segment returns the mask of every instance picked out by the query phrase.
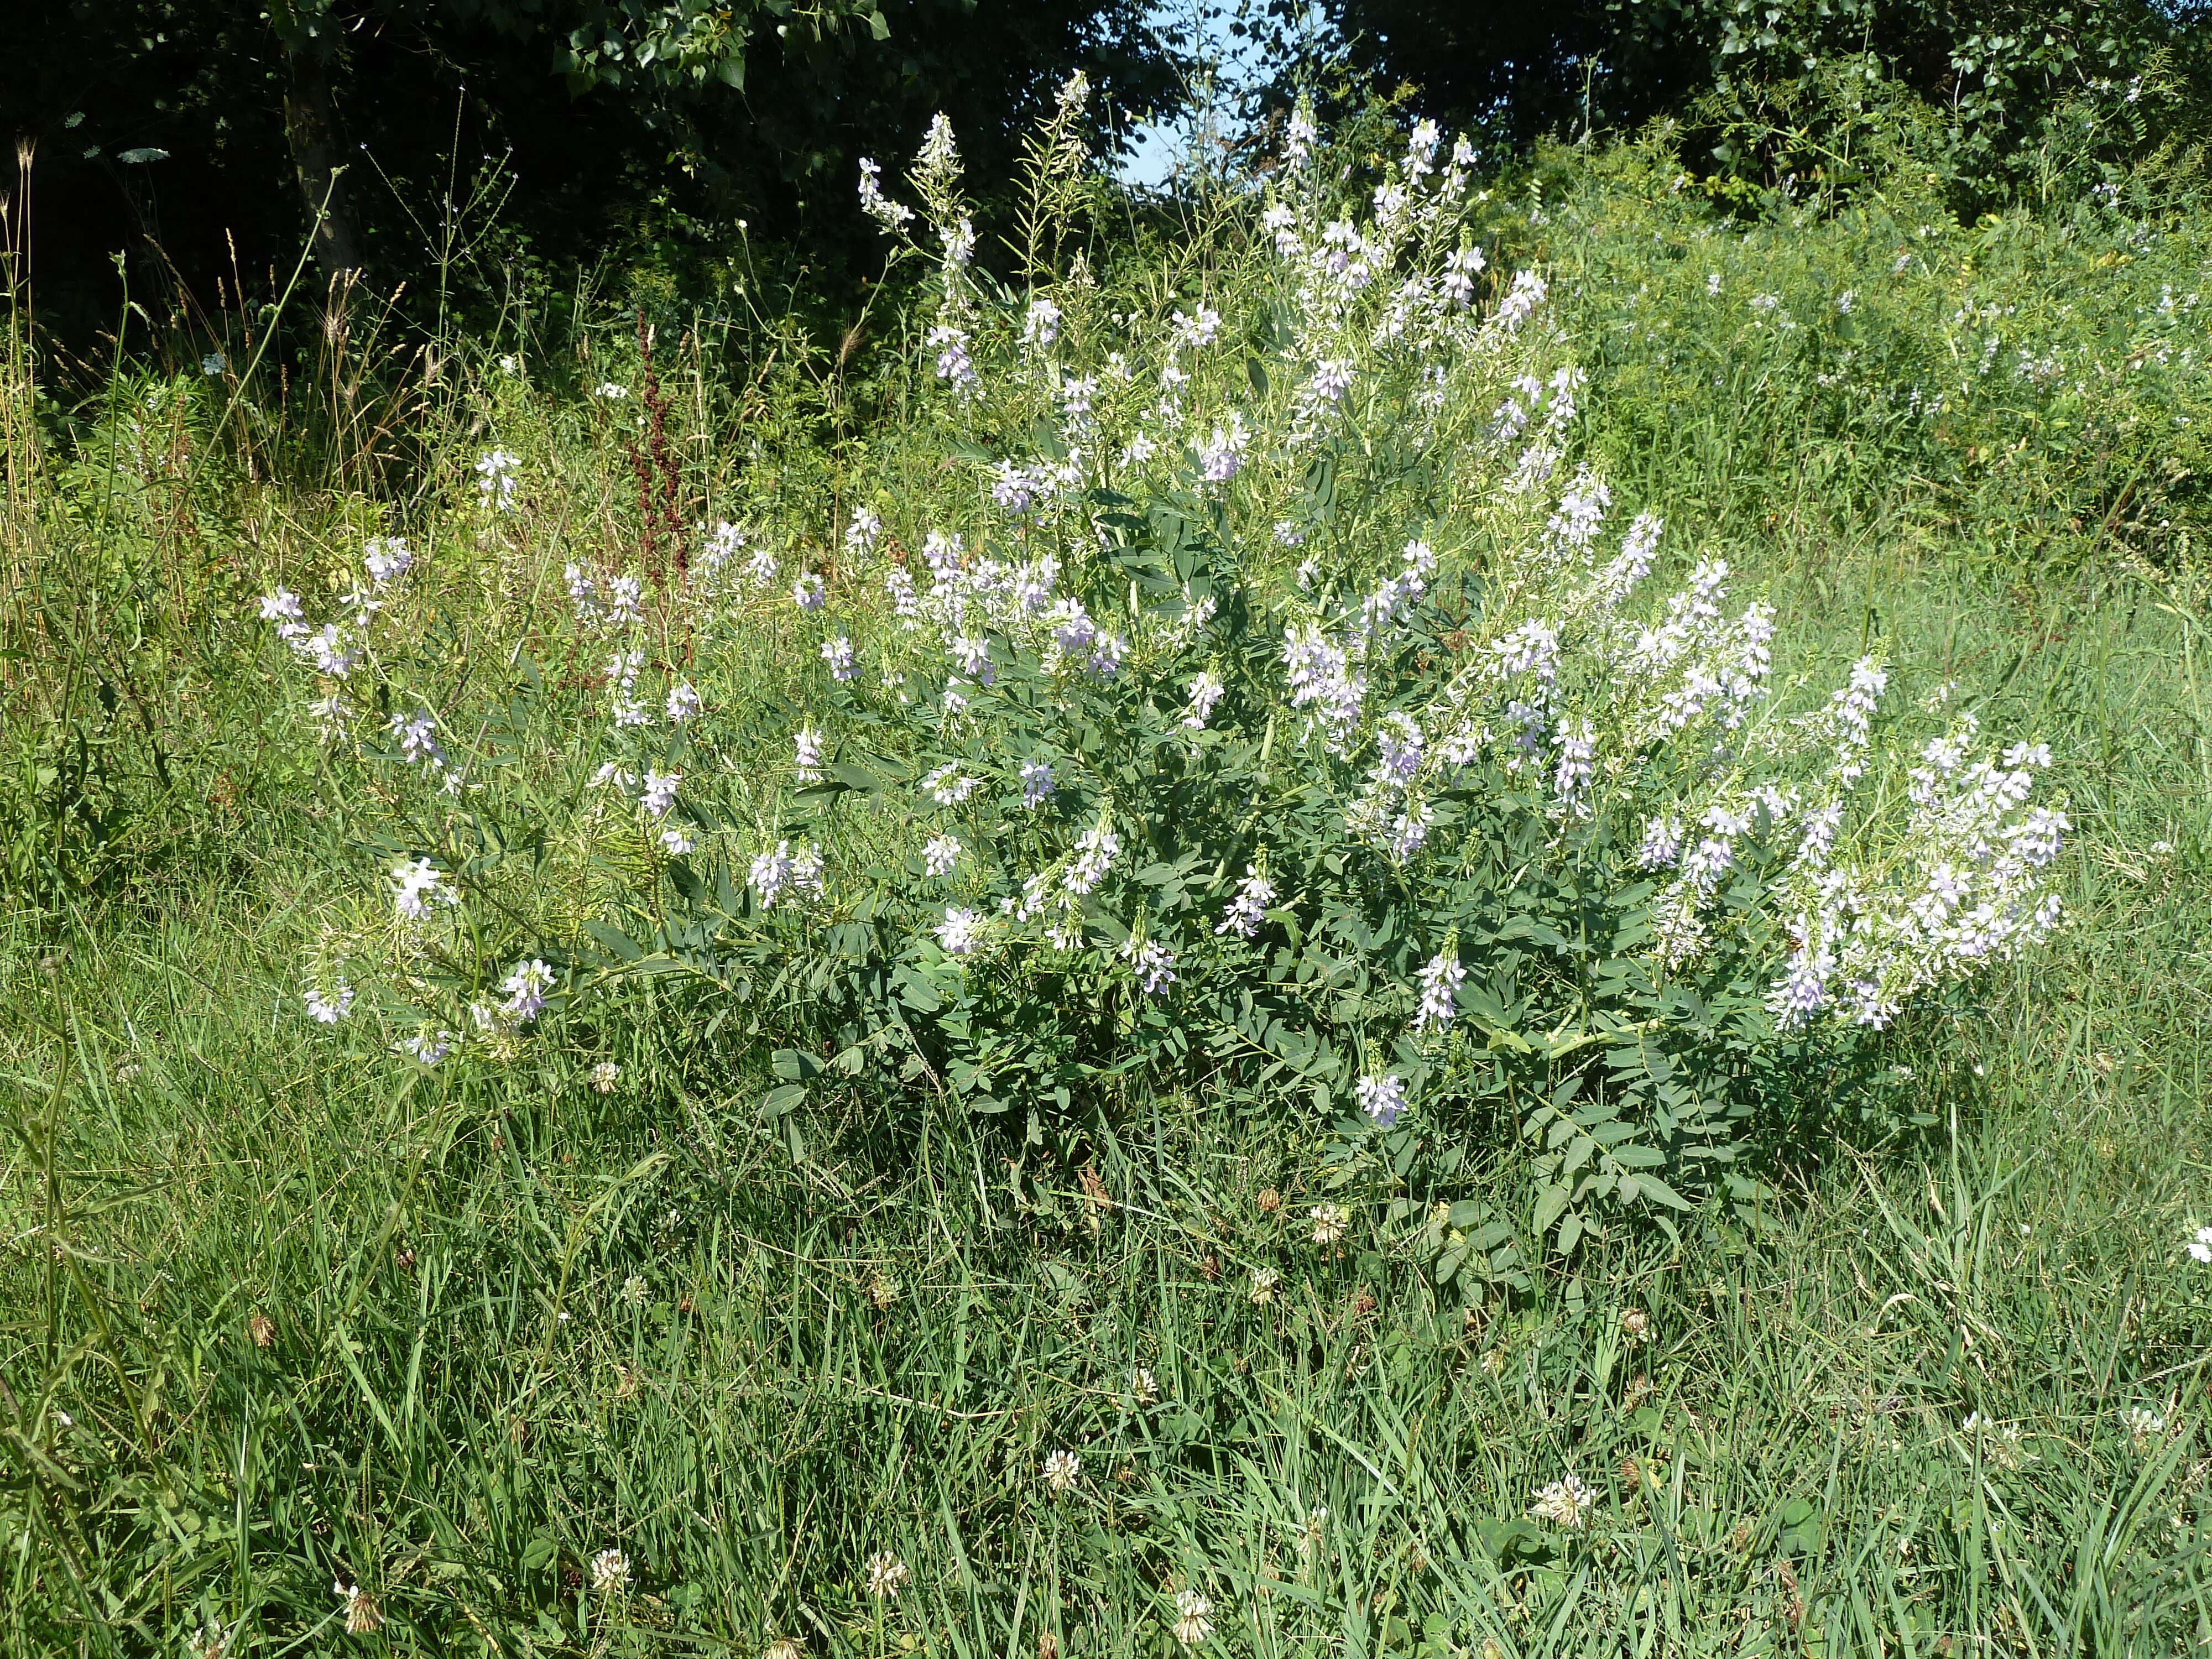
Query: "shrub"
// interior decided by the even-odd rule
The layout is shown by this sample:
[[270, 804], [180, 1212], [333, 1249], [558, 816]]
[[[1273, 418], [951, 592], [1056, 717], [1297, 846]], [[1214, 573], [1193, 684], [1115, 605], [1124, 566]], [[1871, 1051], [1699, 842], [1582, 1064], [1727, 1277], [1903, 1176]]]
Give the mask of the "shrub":
[[[774, 1054], [773, 1115], [829, 1086], [861, 1090], [897, 1121], [939, 1093], [1027, 1127], [1104, 1119], [1144, 1091], [1341, 1130], [1353, 1151], [1402, 1172], [1421, 1146], [1515, 1137], [1537, 1175], [1536, 1224], [1565, 1249], [1613, 1206], [1663, 1211], [1752, 1183], [1730, 1168], [1787, 1092], [1849, 1060], [1860, 1036], [2045, 935], [2057, 911], [2042, 877], [2066, 820], [2033, 799], [2042, 750], [1984, 737], [1967, 714], [1912, 742], [1879, 718], [1885, 671], [1870, 658], [1826, 697], [1772, 684], [1773, 622], [1709, 559], [1663, 582], [1661, 523], [1626, 514], [1574, 455], [1583, 380], [1534, 270], [1489, 288], [1465, 165], [1425, 124], [1373, 181], [1323, 167], [1304, 118], [1273, 181], [1250, 179], [1157, 269], [1098, 276], [1080, 250], [1044, 267], [1076, 207], [1072, 96], [1032, 151], [1029, 288], [1001, 289], [976, 276], [951, 132], [933, 131], [913, 175], [923, 228], [864, 170], [863, 204], [939, 277], [915, 328], [918, 416], [908, 439], [857, 470], [824, 532], [785, 516], [690, 524], [669, 407], [646, 371], [635, 526], [578, 510], [555, 453], [531, 450], [514, 380], [484, 392], [493, 439], [433, 540], [370, 544], [362, 582], [328, 619], [280, 589], [262, 611], [319, 684], [310, 709], [329, 744], [352, 840], [304, 1007], [424, 1066], [503, 1066], [564, 1020], [585, 1048], [599, 995], [629, 975], [678, 975], [696, 987], [700, 1036], [732, 1029]], [[489, 608], [501, 652], [455, 651], [460, 605]]]

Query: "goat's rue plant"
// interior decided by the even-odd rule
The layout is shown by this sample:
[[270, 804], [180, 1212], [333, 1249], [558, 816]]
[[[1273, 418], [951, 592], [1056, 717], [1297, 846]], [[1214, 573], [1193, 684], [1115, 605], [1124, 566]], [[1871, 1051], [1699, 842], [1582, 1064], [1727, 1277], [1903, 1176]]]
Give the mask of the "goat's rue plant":
[[322, 736], [360, 756], [358, 862], [299, 1006], [422, 1066], [502, 1064], [628, 975], [676, 975], [774, 1054], [773, 1113], [828, 1083], [868, 1088], [894, 1113], [935, 1092], [1021, 1122], [1103, 1110], [1142, 1089], [1334, 1130], [1402, 1171], [1419, 1137], [1516, 1136], [1540, 1176], [1535, 1224], [1565, 1249], [1607, 1205], [1674, 1207], [1749, 1186], [1732, 1165], [1777, 1097], [1924, 999], [2043, 938], [2058, 915], [2045, 878], [2066, 819], [2033, 799], [2043, 750], [1984, 736], [1968, 714], [1907, 741], [1883, 720], [1884, 665], [1868, 658], [1832, 696], [1771, 684], [1773, 621], [1709, 559], [1673, 579], [1659, 522], [1625, 513], [1573, 455], [1583, 380], [1535, 272], [1492, 283], [1472, 230], [1467, 157], [1425, 124], [1366, 195], [1318, 164], [1312, 124], [1296, 118], [1280, 172], [1167, 271], [1104, 284], [1077, 253], [1048, 268], [1073, 215], [1074, 86], [1032, 152], [1024, 289], [980, 276], [952, 135], [939, 121], [910, 177], [920, 211], [895, 201], [865, 163], [860, 198], [905, 258], [933, 263], [912, 365], [939, 488], [853, 477], [840, 523], [805, 526], [732, 510], [673, 568], [538, 516], [531, 455], [489, 447], [465, 512], [520, 600], [507, 660], [455, 665], [441, 644], [434, 550], [380, 541], [332, 621], [279, 590], [262, 610], [313, 677]]

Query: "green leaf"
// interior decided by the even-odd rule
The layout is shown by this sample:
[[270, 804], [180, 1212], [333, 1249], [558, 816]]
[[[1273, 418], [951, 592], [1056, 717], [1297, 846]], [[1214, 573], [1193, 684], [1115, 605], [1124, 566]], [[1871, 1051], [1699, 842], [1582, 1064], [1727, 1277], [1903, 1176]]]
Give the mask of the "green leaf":
[[763, 1100], [761, 1109], [763, 1120], [772, 1120], [794, 1109], [806, 1100], [809, 1091], [805, 1083], [787, 1083], [773, 1089]]

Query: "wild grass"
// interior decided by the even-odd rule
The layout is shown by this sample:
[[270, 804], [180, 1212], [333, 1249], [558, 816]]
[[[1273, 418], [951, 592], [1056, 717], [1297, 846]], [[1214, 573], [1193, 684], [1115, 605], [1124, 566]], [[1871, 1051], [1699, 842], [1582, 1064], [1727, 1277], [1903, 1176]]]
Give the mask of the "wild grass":
[[[0, 944], [0, 1076], [11, 1141], [0, 1172], [0, 1643], [13, 1652], [640, 1653], [1170, 1653], [1180, 1591], [1206, 1599], [1210, 1650], [1257, 1654], [2166, 1653], [2212, 1643], [2204, 1369], [2212, 1274], [2184, 1245], [2212, 1216], [2206, 1091], [2212, 757], [2197, 566], [2148, 535], [2118, 549], [2036, 468], [1991, 475], [1966, 496], [1929, 471], [1929, 437], [1812, 420], [1735, 309], [1699, 311], [1705, 273], [1651, 238], [1665, 185], [1590, 167], [1577, 230], [1595, 409], [1623, 412], [1585, 441], [1670, 514], [1680, 545], [1716, 550], [1769, 584], [1802, 672], [1846, 665], [1876, 632], [1912, 684], [1954, 681], [1990, 720], [2048, 740], [2077, 826], [2062, 866], [2070, 922], [2057, 943], [1897, 1039], [1890, 1117], [1805, 1143], [1758, 1224], [1717, 1209], [1666, 1237], [1624, 1224], [1561, 1260], [1518, 1234], [1520, 1165], [1491, 1156], [1316, 1244], [1312, 1208], [1330, 1200], [1327, 1147], [1162, 1097], [1118, 1118], [1096, 1163], [1071, 1169], [937, 1103], [912, 1137], [836, 1112], [763, 1119], [767, 1063], [644, 981], [581, 1046], [454, 1082], [343, 1063], [289, 1012], [340, 798], [264, 730], [285, 670], [256, 639], [250, 595], [377, 526], [359, 489], [274, 466], [267, 439], [176, 412], [167, 431], [256, 459], [227, 470], [131, 468], [129, 503], [94, 479], [127, 402], [145, 432], [149, 386], [133, 383], [10, 465], [9, 697], [15, 908]], [[1539, 1267], [1522, 1291], [1470, 1315], [1431, 1282], [1425, 1229], [1492, 1224]], [[1815, 222], [1763, 234], [1812, 292], [1891, 282], [1887, 238]], [[582, 402], [550, 411], [580, 517], [622, 501], [615, 434]], [[808, 438], [763, 447], [823, 537], [845, 454]], [[699, 407], [737, 457], [763, 418], [808, 434], [788, 392], [708, 392]], [[470, 408], [416, 380], [430, 470], [466, 468]], [[1674, 295], [1667, 339], [1596, 325], [1634, 278]], [[1528, 1522], [1534, 1492], [1572, 1475], [1597, 1494], [1583, 1530]], [[2113, 305], [2093, 251], [2053, 302], [2100, 318]], [[1986, 533], [1989, 504], [2071, 538], [2063, 549]], [[912, 1571], [896, 1600], [868, 1595], [869, 1560], [888, 1551]], [[349, 1636], [333, 1579], [367, 1593], [380, 1628]], [[594, 1591], [592, 1558], [614, 1547], [632, 1566], [624, 1594]], [[1082, 1459], [1073, 1489], [1051, 1491], [1042, 1460], [1065, 1448]], [[618, 1079], [602, 1094], [583, 1063], [617, 1041]], [[2183, 290], [2193, 281], [2185, 237], [2160, 240]]]

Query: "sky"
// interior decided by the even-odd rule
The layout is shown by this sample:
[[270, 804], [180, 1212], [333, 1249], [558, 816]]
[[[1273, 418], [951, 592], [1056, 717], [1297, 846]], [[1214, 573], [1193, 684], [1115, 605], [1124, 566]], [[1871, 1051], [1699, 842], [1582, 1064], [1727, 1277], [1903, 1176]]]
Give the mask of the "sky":
[[[1151, 21], [1154, 28], [1165, 28], [1179, 22], [1187, 29], [1195, 27], [1200, 43], [1200, 56], [1214, 64], [1219, 82], [1232, 88], [1266, 80], [1269, 68], [1255, 42], [1237, 38], [1231, 33], [1234, 0], [1163, 0], [1152, 11]], [[1193, 113], [1172, 123], [1140, 125], [1137, 130], [1137, 144], [1119, 169], [1120, 177], [1134, 185], [1156, 185], [1164, 183], [1188, 155], [1199, 118]]]

